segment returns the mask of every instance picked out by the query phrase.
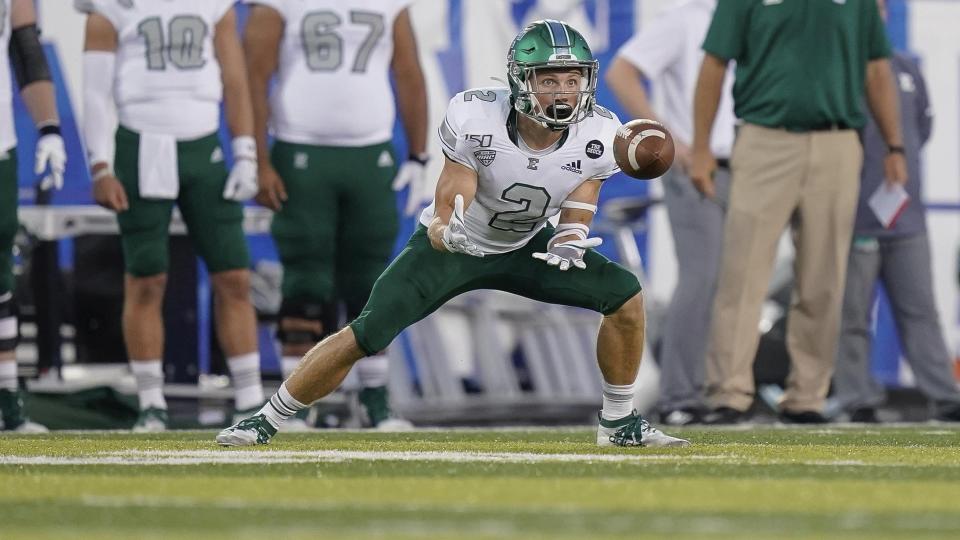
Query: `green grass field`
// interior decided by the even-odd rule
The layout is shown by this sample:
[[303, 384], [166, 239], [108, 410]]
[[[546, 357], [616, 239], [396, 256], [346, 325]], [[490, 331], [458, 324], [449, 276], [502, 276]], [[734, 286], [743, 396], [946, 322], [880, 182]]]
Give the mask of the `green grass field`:
[[707, 430], [679, 431], [696, 445], [677, 450], [599, 449], [591, 442], [596, 431], [585, 429], [510, 431], [428, 431], [400, 434], [330, 432], [279, 436], [270, 446], [253, 449], [221, 449], [212, 443], [213, 432], [174, 432], [150, 436], [115, 433], [76, 433], [39, 436], [0, 436], [0, 538], [254, 538], [553, 539], [670, 537], [675, 538], [960, 538], [960, 430], [926, 424], [918, 427], [874, 428]]

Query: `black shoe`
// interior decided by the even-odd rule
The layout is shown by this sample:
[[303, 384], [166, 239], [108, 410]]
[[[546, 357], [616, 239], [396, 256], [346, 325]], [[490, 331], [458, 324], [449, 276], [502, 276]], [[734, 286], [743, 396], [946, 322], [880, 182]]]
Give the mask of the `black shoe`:
[[660, 412], [660, 424], [672, 426], [684, 426], [703, 423], [703, 412], [700, 408], [689, 407], [667, 410]]
[[871, 407], [862, 407], [854, 410], [850, 413], [850, 422], [857, 423], [880, 423], [876, 413], [876, 409]]
[[827, 423], [830, 421], [820, 413], [816, 411], [796, 411], [796, 412], [784, 410], [780, 412], [779, 418], [781, 422], [792, 424], [820, 424]]
[[743, 423], [748, 420], [748, 416], [747, 412], [734, 409], [730, 407], [719, 407], [703, 416], [703, 423], [709, 425], [726, 425]]
[[946, 422], [960, 422], [960, 404], [954, 404], [951, 406], [945, 406], [941, 408], [936, 416], [936, 420]]

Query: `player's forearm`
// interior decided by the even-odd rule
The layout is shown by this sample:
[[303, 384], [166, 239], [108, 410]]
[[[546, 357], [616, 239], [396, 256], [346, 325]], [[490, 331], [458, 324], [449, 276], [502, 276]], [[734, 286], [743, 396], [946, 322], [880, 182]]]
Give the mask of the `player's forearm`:
[[426, 144], [428, 111], [425, 80], [419, 60], [417, 43], [410, 16], [410, 8], [405, 8], [399, 12], [394, 23], [394, 50], [391, 62], [391, 69], [395, 78], [397, 87], [397, 97], [399, 113], [404, 126], [408, 148], [411, 155], [420, 156], [426, 152]]
[[54, 88], [52, 82], [48, 81], [37, 81], [23, 88], [20, 93], [35, 125], [39, 127], [59, 124], [59, 118], [56, 105]]
[[254, 135], [254, 121], [253, 110], [245, 75], [236, 75], [225, 81], [224, 88], [224, 107], [228, 127], [234, 137]]
[[243, 48], [254, 121], [254, 134], [257, 146], [258, 159], [261, 165], [269, 162], [268, 133], [269, 113], [269, 83], [278, 66], [279, 45], [283, 37], [285, 26], [283, 18], [274, 8], [259, 4], [254, 4], [250, 8], [245, 32], [243, 38]]
[[709, 149], [711, 133], [721, 98], [723, 84], [726, 73], [727, 62], [710, 54], [705, 54], [696, 86], [694, 102], [694, 136], [693, 145], [694, 151]]
[[605, 80], [608, 86], [631, 118], [644, 118], [658, 120], [649, 101], [646, 90], [642, 82], [642, 72], [622, 57], [616, 57], [605, 75]]
[[255, 76], [251, 76], [250, 83], [250, 88], [254, 130], [254, 137], [256, 141], [258, 159], [261, 164], [269, 163], [268, 129], [269, 109], [268, 95], [267, 94], [268, 80], [260, 80]]
[[224, 91], [223, 98], [227, 124], [233, 136], [254, 136], [254, 125], [252, 107], [243, 50], [236, 32], [236, 20], [234, 11], [231, 9], [216, 26], [214, 38], [215, 53], [221, 69], [221, 75]]
[[873, 60], [868, 64], [866, 89], [869, 106], [885, 141], [890, 146], [902, 146], [903, 142], [899, 118], [897, 90], [894, 81], [892, 69], [890, 63], [887, 59]]
[[426, 94], [426, 86], [418, 63], [415, 70], [397, 73], [398, 99], [398, 106], [408, 143], [409, 152], [414, 155], [420, 155], [426, 152], [427, 122], [428, 108]]

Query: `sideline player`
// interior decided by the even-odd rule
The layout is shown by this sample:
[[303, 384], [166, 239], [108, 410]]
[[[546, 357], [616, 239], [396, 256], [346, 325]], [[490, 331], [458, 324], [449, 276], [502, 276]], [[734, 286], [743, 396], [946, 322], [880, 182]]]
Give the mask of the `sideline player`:
[[[268, 442], [284, 419], [335, 389], [356, 361], [387, 346], [397, 334], [456, 295], [474, 289], [498, 289], [542, 301], [588, 308], [603, 314], [596, 351], [603, 378], [603, 405], [596, 439], [599, 446], [686, 446], [689, 442], [663, 434], [640, 417], [632, 407], [644, 336], [644, 310], [640, 285], [633, 273], [592, 250], [601, 241], [588, 235], [602, 182], [617, 170], [609, 146], [621, 124], [613, 114], [594, 103], [598, 65], [582, 35], [565, 23], [546, 19], [526, 26], [510, 47], [507, 69], [511, 88], [474, 89], [455, 95], [439, 131], [446, 159], [433, 204], [421, 213], [421, 224], [399, 256], [380, 277], [363, 312], [349, 326], [313, 347], [280, 389], [257, 414], [221, 432], [216, 439], [221, 445], [248, 445]], [[546, 219], [560, 212], [559, 224], [554, 230]]]
[[[425, 178], [427, 118], [426, 87], [417, 54], [417, 47], [407, 7], [411, 0], [245, 0], [252, 5], [244, 37], [258, 145], [260, 191], [258, 201], [276, 211], [271, 230], [284, 269], [278, 337], [282, 345], [283, 376], [288, 377], [311, 346], [340, 328], [340, 302], [349, 321], [359, 315], [375, 282], [389, 263], [399, 226], [393, 190], [409, 184], [408, 213], [419, 208]], [[379, 352], [358, 362], [355, 370], [361, 387], [359, 398], [372, 426], [389, 430], [409, 428], [410, 423], [392, 416], [387, 393], [388, 357]], [[411, 152], [397, 174], [392, 144], [395, 110], [390, 71], [396, 81], [399, 107]], [[307, 427], [297, 417], [286, 424], [286, 429]], [[271, 150], [267, 141], [268, 119], [276, 140]], [[276, 87], [268, 99], [269, 82], [276, 71]]]
[[[240, 201], [253, 197], [257, 189], [257, 170], [252, 113], [241, 46], [237, 35], [233, 0], [168, 0], [160, 2], [137, 0], [76, 0], [75, 5], [87, 16], [84, 61], [84, 133], [94, 181], [94, 197], [99, 204], [118, 213], [125, 263], [123, 333], [142, 408], [134, 431], [164, 431], [168, 422], [167, 408], [162, 389], [164, 377], [162, 367], [164, 337], [162, 306], [168, 267], [168, 229], [174, 204], [180, 209], [194, 245], [211, 274], [217, 335], [228, 362], [235, 392], [235, 419], [253, 413], [263, 402], [255, 316], [249, 295], [249, 254], [242, 226], [243, 210]], [[224, 99], [227, 122], [234, 137], [232, 143], [234, 165], [228, 176], [217, 135], [220, 99]], [[112, 120], [115, 101], [119, 128]]]
[[42, 189], [62, 187], [67, 154], [61, 137], [54, 90], [48, 65], [40, 42], [33, 0], [0, 0], [0, 51], [8, 51], [9, 56], [0, 54], [0, 183], [0, 413], [3, 429], [20, 432], [46, 432], [46, 427], [26, 419], [23, 398], [18, 386], [15, 352], [18, 335], [18, 323], [13, 292], [13, 242], [18, 226], [17, 210], [18, 190], [16, 148], [17, 141], [13, 123], [11, 67], [20, 89], [20, 93], [39, 132], [35, 150], [35, 173], [40, 174], [49, 169], [49, 174], [40, 185]]

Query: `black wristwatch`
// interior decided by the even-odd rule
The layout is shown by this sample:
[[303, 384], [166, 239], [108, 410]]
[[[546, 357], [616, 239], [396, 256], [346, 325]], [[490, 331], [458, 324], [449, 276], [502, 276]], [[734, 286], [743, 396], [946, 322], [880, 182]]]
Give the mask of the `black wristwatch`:
[[429, 153], [418, 154], [410, 153], [408, 156], [408, 160], [416, 162], [422, 165], [426, 165], [429, 159]]
[[893, 153], [905, 154], [905, 149], [903, 146], [899, 146], [889, 145], [888, 148], [888, 154], [895, 154]]

